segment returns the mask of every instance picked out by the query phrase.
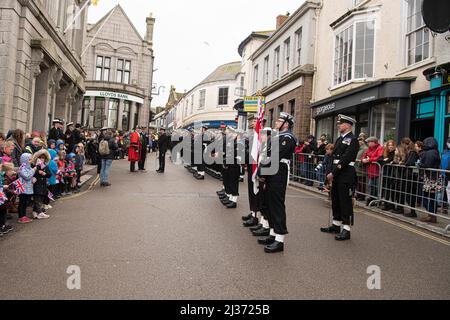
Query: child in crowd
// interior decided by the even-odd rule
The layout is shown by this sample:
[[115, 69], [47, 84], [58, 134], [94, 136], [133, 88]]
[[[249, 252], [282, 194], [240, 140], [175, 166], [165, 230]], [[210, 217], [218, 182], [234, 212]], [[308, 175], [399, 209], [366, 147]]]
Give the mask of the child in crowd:
[[56, 143], [56, 151], [65, 151], [65, 145], [64, 141], [60, 140], [59, 139]]
[[[48, 151], [51, 159], [48, 165], [50, 176], [48, 179], [48, 188], [52, 195], [55, 200], [58, 195], [57, 184], [58, 186], [57, 179], [58, 168], [57, 161], [58, 158], [56, 150], [50, 149]], [[48, 201], [47, 201], [45, 209], [52, 209], [52, 205], [51, 207], [50, 202], [51, 198], [47, 197]]]
[[65, 151], [60, 151], [59, 150], [57, 159], [54, 160], [57, 164], [58, 170], [56, 176], [57, 182], [57, 186], [56, 188], [57, 192], [56, 196], [58, 197], [66, 195], [65, 186], [65, 176], [66, 166], [65, 161], [66, 155]]
[[51, 150], [56, 150], [56, 141], [51, 139], [49, 140], [48, 141], [48, 149]]
[[50, 161], [50, 156], [47, 150], [44, 149], [36, 153], [35, 153], [32, 159], [32, 164], [35, 169], [33, 192], [34, 196], [33, 197], [34, 201], [33, 210], [33, 218], [39, 220], [44, 219], [48, 219], [49, 217], [45, 212], [45, 202], [48, 197], [48, 193], [47, 180], [51, 175], [48, 165]]
[[328, 175], [332, 172], [333, 162], [333, 157], [334, 145], [329, 143], [326, 147], [326, 152], [323, 164], [325, 172], [325, 184], [323, 190], [325, 192], [330, 192], [331, 190], [331, 186], [327, 178]]
[[72, 194], [75, 189], [77, 183], [76, 180], [75, 158], [77, 156], [73, 153], [71, 153], [67, 155], [66, 160], [66, 193], [68, 194]]
[[6, 163], [4, 164], [0, 164], [0, 201], [0, 237], [8, 233], [13, 230], [12, 226], [6, 224], [7, 212], [9, 198], [14, 196], [8, 191], [9, 187], [8, 182], [6, 176], [5, 167], [6, 169]]
[[31, 167], [31, 163], [32, 155], [28, 153], [23, 153], [20, 158], [21, 165], [18, 173], [20, 182], [23, 186], [24, 190], [19, 196], [19, 218], [18, 223], [23, 224], [32, 222], [32, 220], [27, 217], [26, 214], [27, 207], [31, 204], [33, 195], [33, 178], [35, 174], [35, 170]]
[[83, 145], [81, 144], [80, 144], [75, 147], [75, 162], [76, 178], [77, 186], [78, 190], [80, 188], [81, 180], [81, 173], [83, 169], [85, 162], [85, 158]]

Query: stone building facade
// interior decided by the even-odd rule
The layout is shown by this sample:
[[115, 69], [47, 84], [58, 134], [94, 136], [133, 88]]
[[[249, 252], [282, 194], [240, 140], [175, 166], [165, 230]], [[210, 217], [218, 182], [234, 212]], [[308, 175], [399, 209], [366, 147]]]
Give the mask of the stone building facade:
[[1, 0], [0, 5], [0, 133], [13, 129], [48, 131], [53, 118], [61, 118], [67, 121], [76, 121], [80, 109], [85, 88], [84, 79], [86, 75], [82, 67], [81, 58], [88, 10], [83, 10], [78, 19], [74, 19], [87, 0]]
[[87, 52], [82, 58], [87, 71], [86, 92], [80, 117], [82, 125], [91, 129], [106, 127], [127, 131], [139, 125], [148, 128], [149, 123], [154, 58], [153, 53], [153, 30], [155, 19], [150, 15], [147, 19], [147, 32], [145, 38], [141, 36], [120, 5], [116, 5], [111, 11], [95, 24], [88, 26], [86, 42], [87, 46]]
[[314, 70], [315, 38], [317, 12], [320, 7], [316, 1], [305, 1], [291, 16], [277, 16], [277, 29], [250, 57], [252, 64], [251, 73], [249, 79], [248, 91], [253, 95], [262, 94], [266, 100], [266, 110], [267, 126], [274, 127], [276, 121], [281, 112], [288, 112], [295, 117], [294, 135], [303, 139], [310, 134], [311, 122], [311, 105]]

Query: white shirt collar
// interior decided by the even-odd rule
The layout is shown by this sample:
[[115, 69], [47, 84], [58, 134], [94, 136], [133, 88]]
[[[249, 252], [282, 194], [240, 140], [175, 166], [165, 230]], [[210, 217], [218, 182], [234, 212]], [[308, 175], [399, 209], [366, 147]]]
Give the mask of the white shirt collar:
[[346, 136], [352, 132], [351, 130], [346, 133], [341, 135], [342, 138], [346, 138], [344, 137]]

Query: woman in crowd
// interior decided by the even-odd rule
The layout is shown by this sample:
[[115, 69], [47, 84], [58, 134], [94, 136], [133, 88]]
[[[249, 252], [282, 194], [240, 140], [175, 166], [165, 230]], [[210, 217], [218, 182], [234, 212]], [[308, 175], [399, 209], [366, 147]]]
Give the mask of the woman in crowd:
[[422, 171], [424, 181], [423, 184], [423, 205], [430, 214], [425, 218], [421, 219], [422, 222], [435, 223], [437, 222], [436, 214], [437, 210], [437, 205], [436, 196], [443, 184], [440, 172], [432, 169], [439, 169], [441, 162], [437, 142], [433, 136], [424, 140], [423, 152], [420, 155], [420, 168], [425, 170]]
[[394, 164], [397, 164], [393, 169], [394, 176], [396, 181], [395, 186], [395, 202], [399, 205], [391, 211], [394, 213], [399, 214], [404, 214], [405, 195], [407, 180], [407, 170], [405, 166], [407, 160], [408, 154], [414, 148], [414, 144], [409, 138], [405, 138], [401, 140], [401, 144], [397, 147], [394, 160]]
[[371, 137], [366, 140], [368, 144], [368, 148], [362, 157], [362, 163], [367, 167], [367, 173], [368, 183], [370, 191], [370, 197], [368, 197], [366, 201], [366, 205], [369, 206], [371, 201], [378, 199], [378, 190], [380, 171], [378, 161], [384, 152], [383, 147], [379, 143], [377, 137]]
[[406, 189], [405, 191], [406, 201], [412, 209], [411, 209], [410, 213], [404, 213], [404, 216], [416, 219], [417, 215], [414, 208], [416, 207], [418, 195], [420, 194], [419, 192], [418, 175], [417, 164], [419, 159], [419, 155], [417, 149], [417, 144], [422, 142], [417, 142], [409, 149], [405, 165], [406, 167]]
[[382, 199], [384, 202], [382, 209], [387, 211], [393, 209], [394, 205], [391, 203], [395, 201], [394, 194], [395, 196], [395, 179], [393, 176], [392, 164], [394, 160], [396, 148], [396, 143], [392, 140], [387, 141], [387, 142], [382, 155], [377, 162], [382, 166], [382, 174], [387, 178], [383, 180], [382, 193]]
[[14, 164], [15, 168], [19, 168], [21, 165], [20, 159], [22, 154], [23, 154], [25, 146], [25, 134], [22, 130], [18, 129], [14, 130], [11, 136], [11, 140], [14, 144], [14, 148], [11, 155], [11, 159], [13, 164]]

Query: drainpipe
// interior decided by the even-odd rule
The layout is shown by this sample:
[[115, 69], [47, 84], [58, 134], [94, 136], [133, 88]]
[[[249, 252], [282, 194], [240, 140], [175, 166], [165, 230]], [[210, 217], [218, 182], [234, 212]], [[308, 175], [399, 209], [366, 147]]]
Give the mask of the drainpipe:
[[[315, 99], [317, 84], [317, 76], [318, 54], [318, 46], [319, 30], [319, 26], [320, 14], [323, 7], [323, 0], [320, 0], [319, 5], [316, 9], [315, 12], [315, 16], [316, 20], [315, 27], [314, 49], [314, 69], [313, 82], [312, 95], [313, 99]], [[313, 133], [315, 130], [315, 122], [313, 118], [313, 114], [311, 109], [311, 116], [310, 131], [314, 131], [310, 133]]]

